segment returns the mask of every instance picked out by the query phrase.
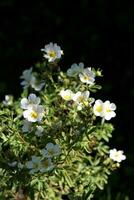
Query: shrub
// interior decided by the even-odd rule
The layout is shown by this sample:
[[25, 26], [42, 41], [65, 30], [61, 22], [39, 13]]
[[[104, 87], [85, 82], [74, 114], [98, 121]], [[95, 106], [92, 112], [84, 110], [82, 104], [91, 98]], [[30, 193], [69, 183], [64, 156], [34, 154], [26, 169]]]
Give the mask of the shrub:
[[70, 68], [65, 72], [61, 71], [59, 63], [63, 52], [57, 44], [50, 43], [42, 49], [44, 60], [37, 64], [32, 68], [24, 70], [21, 77], [21, 84], [24, 88], [20, 98], [15, 101], [11, 95], [6, 95], [4, 100], [0, 105], [0, 175], [1, 179], [0, 186], [0, 199], [13, 199], [20, 200], [29, 199], [33, 200], [37, 199], [56, 200], [64, 199], [79, 200], [89, 200], [93, 198], [97, 189], [103, 190], [105, 184], [107, 184], [108, 178], [112, 171], [116, 169], [120, 166], [120, 162], [125, 159], [125, 155], [123, 155], [123, 151], [119, 151], [110, 148], [108, 144], [109, 140], [112, 137], [113, 125], [108, 121], [115, 116], [116, 105], [110, 101], [94, 100], [93, 95], [97, 90], [102, 89], [100, 85], [96, 84], [98, 78], [103, 76], [100, 69], [95, 69], [87, 67], [85, 68], [83, 63], [76, 64], [72, 64]]

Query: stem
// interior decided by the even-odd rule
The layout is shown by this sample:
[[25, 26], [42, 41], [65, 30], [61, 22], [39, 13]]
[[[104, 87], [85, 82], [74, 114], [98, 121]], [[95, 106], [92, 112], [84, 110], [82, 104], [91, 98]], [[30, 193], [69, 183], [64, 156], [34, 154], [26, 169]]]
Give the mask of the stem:
[[103, 125], [105, 121], [105, 120], [104, 116], [101, 121], [102, 126]]

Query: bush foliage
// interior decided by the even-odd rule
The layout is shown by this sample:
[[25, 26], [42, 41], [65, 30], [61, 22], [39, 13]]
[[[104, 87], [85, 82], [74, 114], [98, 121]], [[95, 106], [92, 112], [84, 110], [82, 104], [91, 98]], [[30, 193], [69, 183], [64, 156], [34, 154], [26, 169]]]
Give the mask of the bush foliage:
[[[120, 161], [126, 158], [121, 156], [120, 160], [111, 157], [109, 144], [109, 140], [112, 136], [113, 126], [109, 121], [114, 115], [107, 119], [105, 112], [113, 114], [112, 105], [108, 102], [110, 107], [104, 112], [102, 110], [106, 103], [99, 100], [99, 110], [95, 111], [96, 102], [93, 97], [96, 92], [102, 87], [96, 83], [102, 75], [101, 69], [86, 68], [80, 67], [81, 63], [70, 68], [67, 72], [62, 72], [60, 69], [59, 59], [63, 53], [59, 48], [61, 55], [52, 60], [45, 55], [55, 56], [57, 49], [51, 55], [44, 48], [44, 55], [45, 59], [38, 63], [32, 68], [25, 70], [20, 78], [24, 80], [21, 83], [24, 89], [20, 97], [17, 101], [11, 96], [6, 96], [4, 101], [0, 105], [0, 176], [1, 180], [0, 185], [0, 199], [29, 199], [33, 200], [38, 199], [58, 200], [63, 199], [78, 200], [89, 200], [93, 198], [98, 189], [102, 190], [108, 181], [108, 177], [112, 171], [119, 167]], [[69, 70], [74, 74], [70, 75]], [[85, 81], [83, 79], [87, 76]], [[91, 82], [88, 80], [92, 78]], [[120, 152], [122, 156], [122, 150]]]

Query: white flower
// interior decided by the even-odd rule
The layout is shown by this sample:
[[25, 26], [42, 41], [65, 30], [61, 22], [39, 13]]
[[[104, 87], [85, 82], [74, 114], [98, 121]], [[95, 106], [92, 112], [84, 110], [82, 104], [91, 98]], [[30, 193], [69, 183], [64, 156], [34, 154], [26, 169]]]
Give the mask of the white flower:
[[18, 162], [18, 168], [21, 169], [25, 166], [20, 162]]
[[44, 150], [43, 148], [41, 152], [43, 156], [49, 158], [54, 156], [58, 156], [59, 155], [61, 151], [59, 145], [58, 144], [54, 145], [53, 143], [48, 143], [45, 148]]
[[21, 84], [24, 88], [25, 89], [29, 87], [31, 83], [32, 75], [32, 66], [30, 69], [24, 70], [21, 76], [20, 77], [21, 79], [25, 79], [21, 82]]
[[26, 133], [24, 132], [30, 132], [31, 131], [32, 123], [26, 120], [23, 121], [22, 132]]
[[32, 174], [39, 171], [40, 170], [41, 162], [41, 158], [36, 156], [32, 156], [32, 160], [26, 162], [26, 167], [31, 170], [30, 171], [29, 173]]
[[36, 77], [32, 74], [32, 68], [31, 68], [27, 70], [24, 70], [21, 77], [19, 78], [24, 79], [21, 83], [21, 84], [25, 90], [27, 88], [30, 86], [36, 91], [39, 91], [44, 87], [45, 83], [44, 81], [39, 81], [41, 82], [37, 81]]
[[7, 164], [11, 167], [16, 167], [16, 166], [20, 169], [21, 169], [25, 166], [19, 162], [15, 161], [11, 163], [9, 163]]
[[81, 74], [84, 68], [84, 64], [82, 63], [80, 63], [78, 64], [75, 63], [70, 66], [72, 67], [67, 70], [67, 75], [70, 77], [74, 77], [78, 75], [80, 72]]
[[53, 169], [54, 166], [50, 158], [46, 158], [45, 160], [41, 160], [41, 158], [36, 156], [32, 156], [32, 160], [26, 162], [26, 167], [31, 170], [28, 172], [31, 174], [33, 174], [39, 171], [42, 172], [46, 172]]
[[114, 103], [110, 103], [110, 101], [105, 101], [103, 105], [104, 109], [104, 117], [106, 120], [110, 120], [111, 118], [116, 116], [116, 113], [113, 111], [116, 110], [116, 105]]
[[45, 84], [45, 82], [43, 81], [39, 81], [41, 82], [37, 81], [37, 80], [34, 75], [33, 77], [32, 75], [31, 79], [30, 84], [32, 88], [36, 91], [41, 91]]
[[9, 106], [13, 104], [13, 96], [11, 95], [5, 95], [5, 100], [3, 100], [3, 104], [6, 106]]
[[121, 150], [117, 151], [114, 147], [114, 149], [110, 150], [109, 154], [110, 152], [110, 158], [115, 161], [120, 162], [121, 162], [121, 161], [126, 159], [126, 156], [122, 154], [125, 153]]
[[7, 164], [11, 167], [13, 167], [17, 166], [17, 161], [13, 161], [15, 162], [13, 162]]
[[110, 120], [111, 118], [116, 116], [116, 113], [113, 111], [116, 110], [116, 105], [114, 103], [110, 103], [110, 101], [105, 101], [104, 103], [100, 100], [96, 100], [94, 105], [93, 107], [93, 111], [96, 116], [99, 116], [105, 119], [106, 120]]
[[73, 100], [72, 99], [74, 94], [71, 90], [67, 89], [68, 90], [61, 90], [60, 94], [63, 99], [67, 101]]
[[26, 119], [30, 122], [38, 122], [36, 121], [40, 122], [42, 119], [44, 115], [44, 111], [43, 106], [39, 105], [33, 105], [29, 107], [28, 108], [28, 109], [23, 112], [23, 115], [25, 119]]
[[86, 68], [82, 71], [83, 72], [79, 74], [79, 79], [80, 77], [81, 82], [89, 84], [93, 84], [95, 80], [95, 73], [90, 69], [92, 68]]
[[39, 137], [43, 135], [44, 134], [42, 134], [44, 130], [41, 126], [37, 126], [37, 128], [35, 134], [35, 135]]
[[40, 172], [43, 172], [41, 173], [46, 172], [51, 170], [55, 167], [54, 166], [50, 158], [48, 158], [43, 161], [42, 162], [40, 168]]
[[[42, 119], [44, 114], [44, 110], [42, 105], [39, 105], [40, 101], [40, 98], [38, 97], [34, 94], [30, 94], [28, 97], [28, 100], [27, 98], [23, 98], [21, 101], [21, 108], [25, 109], [25, 111], [23, 113], [24, 118], [27, 119], [28, 122], [36, 122], [36, 121], [40, 122]], [[26, 132], [29, 127], [30, 123], [29, 125], [26, 121], [23, 127], [23, 130]]]
[[78, 106], [77, 109], [80, 110], [81, 110], [83, 106], [88, 106], [89, 102], [88, 104], [88, 100], [90, 93], [89, 91], [81, 92], [80, 91], [78, 92], [75, 94], [74, 93], [73, 100]]
[[96, 116], [104, 117], [103, 110], [103, 102], [100, 100], [96, 100], [94, 106], [93, 107], [93, 111]]
[[21, 101], [21, 108], [24, 109], [28, 109], [30, 106], [35, 105], [39, 105], [40, 103], [40, 98], [38, 97], [34, 94], [30, 94], [28, 97], [28, 100], [27, 98], [23, 98]]
[[45, 48], [40, 50], [43, 51], [45, 53], [44, 56], [47, 60], [48, 58], [48, 62], [53, 62], [57, 59], [60, 59], [62, 54], [63, 54], [63, 52], [60, 47], [61, 46], [58, 46], [55, 42], [54, 44], [52, 43], [49, 44], [44, 46], [46, 47]]

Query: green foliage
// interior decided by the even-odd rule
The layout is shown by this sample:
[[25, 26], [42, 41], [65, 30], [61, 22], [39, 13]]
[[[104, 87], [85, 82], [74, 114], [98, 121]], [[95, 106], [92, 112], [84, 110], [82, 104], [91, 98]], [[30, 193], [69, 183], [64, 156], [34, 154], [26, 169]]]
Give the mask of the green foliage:
[[[109, 157], [109, 147], [108, 143], [110, 138], [112, 137], [113, 125], [109, 123], [97, 120], [92, 108], [92, 98], [89, 98], [88, 105], [86, 104], [79, 110], [73, 101], [66, 101], [61, 97], [60, 92], [64, 89], [69, 89], [75, 93], [79, 91], [81, 92], [88, 91], [92, 94], [102, 87], [96, 84], [83, 84], [77, 77], [68, 77], [67, 74], [60, 71], [60, 67], [58, 62], [49, 63], [47, 62], [40, 62], [35, 67], [36, 71], [34, 74], [38, 80], [45, 80], [45, 87], [40, 91], [35, 91], [31, 86], [25, 89], [18, 100], [13, 100], [12, 105], [6, 105], [1, 102], [0, 107], [0, 176], [1, 180], [0, 185], [0, 199], [20, 199], [19, 195], [23, 195], [25, 200], [26, 199], [36, 200], [34, 199], [58, 200], [63, 199], [64, 194], [71, 200], [89, 200], [93, 198], [96, 190], [98, 189], [103, 190], [108, 181], [108, 177], [114, 169], [119, 167], [118, 163], [112, 161]], [[27, 98], [30, 93], [36, 94], [41, 100], [41, 104], [44, 109], [44, 118], [39, 123], [38, 121], [32, 122], [32, 128], [26, 133], [23, 132], [22, 128], [24, 120], [24, 114], [20, 103], [22, 98]], [[51, 161], [55, 164], [53, 168], [45, 172], [39, 171], [31, 174], [27, 164], [31, 159], [32, 156], [37, 156], [41, 157], [41, 162], [47, 161], [41, 156], [41, 151], [49, 142], [60, 146], [61, 151], [60, 155], [53, 157]], [[42, 136], [34, 135], [39, 124], [44, 130]], [[97, 77], [101, 75], [100, 70], [93, 70]]]

